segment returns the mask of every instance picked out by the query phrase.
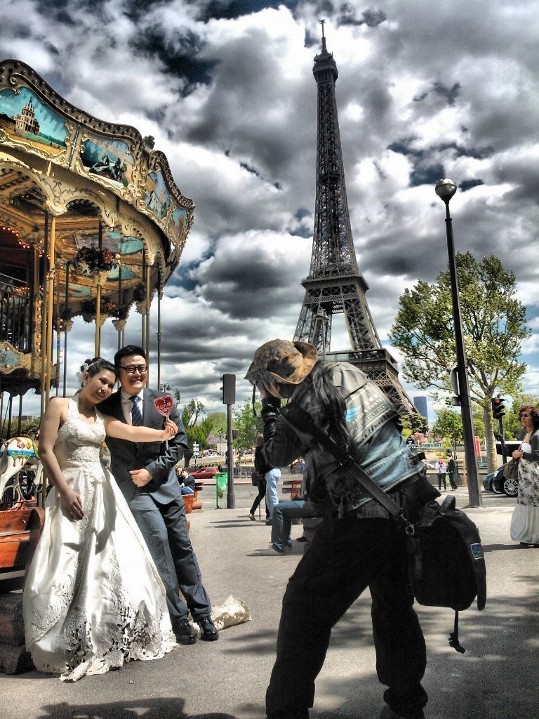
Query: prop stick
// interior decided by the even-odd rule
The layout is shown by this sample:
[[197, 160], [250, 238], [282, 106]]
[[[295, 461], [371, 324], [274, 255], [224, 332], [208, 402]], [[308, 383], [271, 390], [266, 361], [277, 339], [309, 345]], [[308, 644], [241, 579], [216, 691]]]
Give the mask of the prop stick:
[[[167, 419], [168, 419], [172, 410], [174, 406], [174, 401], [171, 395], [165, 394], [158, 397], [154, 400], [154, 405], [158, 413], [162, 415]], [[166, 447], [168, 450], [168, 440], [166, 440]]]

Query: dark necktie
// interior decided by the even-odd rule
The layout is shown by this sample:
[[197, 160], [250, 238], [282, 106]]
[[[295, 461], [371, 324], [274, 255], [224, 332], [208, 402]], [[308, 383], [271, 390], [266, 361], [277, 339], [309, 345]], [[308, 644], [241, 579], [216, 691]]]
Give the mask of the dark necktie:
[[143, 419], [141, 409], [139, 404], [140, 400], [140, 396], [132, 396], [130, 399], [133, 404], [131, 411], [132, 426], [141, 426], [143, 423]]

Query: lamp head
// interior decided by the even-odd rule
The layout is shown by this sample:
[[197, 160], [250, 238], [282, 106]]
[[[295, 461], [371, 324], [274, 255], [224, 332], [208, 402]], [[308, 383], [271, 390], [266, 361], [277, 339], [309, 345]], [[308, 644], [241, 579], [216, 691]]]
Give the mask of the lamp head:
[[447, 204], [456, 192], [457, 186], [455, 182], [449, 178], [443, 178], [436, 183], [435, 190], [436, 194]]

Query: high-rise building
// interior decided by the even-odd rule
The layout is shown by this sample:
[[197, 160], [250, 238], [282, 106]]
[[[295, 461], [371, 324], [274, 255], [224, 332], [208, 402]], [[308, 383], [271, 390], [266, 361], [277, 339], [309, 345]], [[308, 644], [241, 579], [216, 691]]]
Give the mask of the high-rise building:
[[417, 413], [424, 417], [428, 420], [428, 411], [427, 396], [413, 396], [413, 402], [415, 406]]

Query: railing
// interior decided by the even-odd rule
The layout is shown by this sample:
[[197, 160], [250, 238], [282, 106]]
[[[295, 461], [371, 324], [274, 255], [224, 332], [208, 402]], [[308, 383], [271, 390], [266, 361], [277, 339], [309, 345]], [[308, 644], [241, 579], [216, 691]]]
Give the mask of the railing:
[[0, 341], [7, 341], [16, 349], [22, 352], [30, 352], [32, 348], [32, 337], [33, 311], [29, 286], [19, 280], [0, 273]]

